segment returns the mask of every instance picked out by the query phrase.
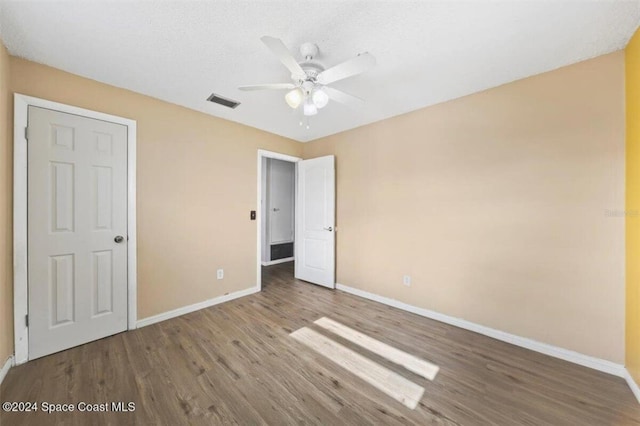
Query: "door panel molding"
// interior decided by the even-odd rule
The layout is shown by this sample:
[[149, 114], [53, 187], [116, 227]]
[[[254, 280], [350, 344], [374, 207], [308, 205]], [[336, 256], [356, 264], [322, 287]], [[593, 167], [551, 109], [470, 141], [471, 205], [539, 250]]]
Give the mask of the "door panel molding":
[[[128, 284], [127, 293], [127, 325], [129, 330], [136, 328], [137, 316], [137, 261], [136, 204], [136, 144], [137, 122], [133, 120], [15, 93], [14, 98], [14, 131], [13, 236], [14, 304], [14, 352], [16, 365], [27, 361], [29, 352], [28, 329], [25, 317], [28, 313], [27, 210], [27, 141], [28, 107], [33, 106], [123, 125], [127, 127], [127, 226], [128, 230], [127, 277]], [[108, 141], [100, 141], [100, 149], [109, 150]], [[60, 132], [61, 150], [65, 141], [64, 132]]]

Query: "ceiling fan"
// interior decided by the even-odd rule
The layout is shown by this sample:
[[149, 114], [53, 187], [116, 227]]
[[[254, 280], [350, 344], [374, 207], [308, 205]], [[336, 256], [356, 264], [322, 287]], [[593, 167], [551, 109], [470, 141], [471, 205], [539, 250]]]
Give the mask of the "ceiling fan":
[[302, 104], [304, 116], [311, 116], [317, 114], [318, 110], [326, 106], [330, 99], [343, 104], [356, 107], [361, 105], [364, 101], [359, 98], [329, 86], [332, 83], [361, 73], [375, 65], [375, 59], [370, 53], [362, 53], [354, 58], [327, 69], [314, 59], [319, 51], [317, 45], [310, 43], [304, 43], [300, 48], [300, 52], [304, 60], [299, 63], [280, 39], [263, 35], [260, 39], [279, 59], [291, 73], [292, 83], [283, 83], [252, 85], [238, 87], [242, 91], [263, 90], [290, 90], [285, 96], [285, 100], [291, 108], [296, 109]]

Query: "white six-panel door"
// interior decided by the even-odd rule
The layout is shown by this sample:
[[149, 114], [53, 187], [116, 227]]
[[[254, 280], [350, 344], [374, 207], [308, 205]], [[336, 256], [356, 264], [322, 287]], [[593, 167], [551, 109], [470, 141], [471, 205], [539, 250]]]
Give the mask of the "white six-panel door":
[[28, 115], [28, 269], [29, 360], [127, 330], [127, 126], [31, 106]]
[[298, 181], [296, 197], [295, 277], [300, 279], [335, 289], [335, 161], [334, 156], [326, 156], [298, 162]]

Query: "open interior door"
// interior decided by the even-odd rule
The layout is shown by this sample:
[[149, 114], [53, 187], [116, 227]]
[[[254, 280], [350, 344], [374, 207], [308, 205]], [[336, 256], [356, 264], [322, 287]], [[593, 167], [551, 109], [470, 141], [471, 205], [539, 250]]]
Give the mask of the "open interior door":
[[335, 156], [326, 156], [297, 162], [295, 261], [295, 278], [316, 284], [335, 289]]

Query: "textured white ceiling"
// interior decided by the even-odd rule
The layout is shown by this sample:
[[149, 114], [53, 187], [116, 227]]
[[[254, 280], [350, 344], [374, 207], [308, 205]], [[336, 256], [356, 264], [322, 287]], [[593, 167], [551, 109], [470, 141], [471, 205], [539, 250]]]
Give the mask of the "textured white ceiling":
[[[295, 0], [281, 1], [172, 1], [156, 2], [124, 1], [114, 2], [92, 1], [38, 2], [1, 0], [0, 5], [0, 36], [11, 54], [123, 88], [128, 89], [297, 140], [308, 141], [509, 82], [623, 48], [640, 21], [639, 1], [328, 1]], [[260, 41], [262, 35], [278, 36], [296, 55], [300, 44], [309, 40], [320, 45], [320, 61], [329, 67], [367, 50], [377, 58], [377, 66], [367, 73], [333, 84], [338, 88], [366, 99], [366, 107], [356, 111], [332, 102], [310, 121], [310, 130], [300, 126], [301, 115], [285, 105], [284, 92], [243, 92], [236, 89], [240, 85], [289, 81], [289, 73]], [[234, 111], [205, 101], [212, 92], [243, 102]]]

